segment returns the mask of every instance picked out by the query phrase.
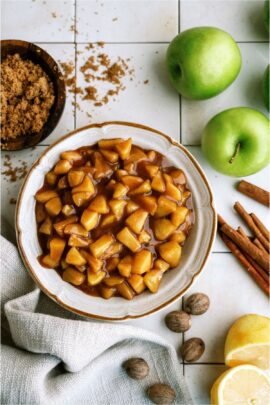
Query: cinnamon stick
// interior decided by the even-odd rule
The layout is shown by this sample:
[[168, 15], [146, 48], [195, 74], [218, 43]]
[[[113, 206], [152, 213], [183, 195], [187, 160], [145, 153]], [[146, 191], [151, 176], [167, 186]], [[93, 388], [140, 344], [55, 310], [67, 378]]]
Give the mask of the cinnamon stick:
[[[238, 248], [236, 244], [222, 232], [220, 232], [221, 236], [222, 239], [227, 246], [233, 254], [247, 271], [255, 281], [258, 285], [264, 292], [266, 294], [269, 296], [269, 285], [264, 279], [248, 261], [242, 253]], [[222, 225], [226, 227], [226, 224]]]
[[266, 252], [265, 252], [260, 249], [249, 240], [247, 240], [241, 235], [227, 224], [225, 223], [221, 228], [222, 232], [224, 232], [226, 236], [227, 236], [239, 247], [245, 252], [251, 256], [255, 261], [261, 265], [261, 267], [267, 271], [269, 266], [268, 256]]
[[255, 224], [267, 240], [269, 240], [270, 236], [270, 234], [268, 230], [265, 226], [256, 215], [257, 214], [251, 213], [250, 215], [252, 218]]
[[[243, 253], [244, 255], [251, 264], [257, 271], [265, 280], [269, 285], [269, 271], [267, 272], [257, 263], [246, 253], [246, 254]], [[239, 227], [238, 228], [237, 230], [244, 238], [249, 239], [247, 235], [244, 231], [243, 228]]]
[[243, 180], [242, 180], [238, 183], [237, 188], [237, 190], [242, 193], [253, 199], [266, 206], [269, 206], [270, 198], [270, 193], [267, 191], [257, 186]]
[[234, 207], [238, 214], [241, 216], [248, 226], [254, 233], [266, 249], [269, 250], [270, 247], [269, 242], [264, 236], [256, 225], [251, 217], [245, 210], [242, 205], [238, 202], [237, 201], [234, 205]]
[[265, 248], [261, 243], [258, 238], [254, 238], [253, 243], [262, 250], [266, 252], [267, 254], [268, 252], [266, 248], [265, 250]]

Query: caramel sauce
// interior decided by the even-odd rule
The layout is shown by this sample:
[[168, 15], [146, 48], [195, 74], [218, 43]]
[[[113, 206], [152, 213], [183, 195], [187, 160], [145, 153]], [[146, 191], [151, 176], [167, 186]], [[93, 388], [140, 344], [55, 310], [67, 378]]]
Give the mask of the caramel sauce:
[[[81, 159], [73, 162], [71, 170], [81, 170], [90, 174], [97, 193], [86, 203], [79, 207], [75, 205], [72, 198], [71, 189], [67, 181], [67, 188], [59, 189], [57, 186], [58, 180], [64, 176], [59, 174], [56, 186], [52, 187], [45, 180], [43, 186], [38, 192], [48, 190], [56, 190], [61, 200], [63, 205], [67, 204], [72, 206], [76, 211], [75, 215], [80, 218], [83, 212], [89, 205], [94, 197], [98, 195], [104, 195], [109, 202], [112, 198], [113, 191], [108, 189], [107, 185], [112, 179], [119, 182], [115, 170], [124, 169], [124, 164], [128, 164], [128, 159], [124, 161], [120, 160], [116, 163], [111, 163], [104, 159], [113, 171], [109, 177], [105, 177], [101, 179], [94, 179], [93, 174], [94, 161], [93, 157], [95, 151], [99, 151], [99, 146], [96, 144], [90, 147], [83, 147], [74, 151], [81, 153]], [[161, 171], [168, 174], [175, 170], [181, 170], [171, 165], [172, 164], [166, 157], [155, 151], [156, 156], [154, 160], [144, 159], [134, 163], [134, 170], [128, 175], [139, 176], [145, 180], [149, 178], [145, 169], [145, 163], [159, 166]], [[94, 240], [105, 234], [111, 233], [115, 238], [117, 234], [125, 225], [125, 220], [130, 214], [125, 213], [121, 220], [104, 228], [98, 226], [93, 230], [88, 232], [88, 238]], [[147, 231], [151, 236], [150, 241], [141, 245], [141, 249], [151, 250], [153, 261], [157, 258], [157, 245], [165, 242], [169, 239], [161, 241], [156, 239], [153, 230], [153, 225], [154, 217], [149, 215], [146, 221], [143, 229]], [[50, 240], [55, 237], [60, 238], [54, 227], [50, 236], [40, 233], [38, 229], [41, 223], [37, 223], [37, 230], [38, 238], [43, 254], [38, 258], [41, 265], [45, 267], [42, 258], [50, 253], [49, 246]], [[190, 209], [185, 221], [180, 225], [177, 230], [184, 231], [187, 236], [195, 221], [191, 194], [183, 205]], [[95, 296], [100, 296], [100, 286], [88, 286], [86, 277], [85, 281], [80, 285], [76, 287], [88, 294]], [[115, 255], [104, 261], [104, 265], [102, 269], [107, 273], [106, 277], [116, 274], [119, 275], [117, 269], [109, 272], [107, 270], [107, 261], [113, 257], [119, 257], [120, 259], [128, 254], [132, 254], [129, 249], [124, 246], [120, 254]], [[181, 179], [176, 179], [174, 183], [182, 192], [189, 191], [184, 173]], [[64, 258], [70, 248], [68, 241], [70, 235], [65, 234], [62, 238], [66, 240], [66, 245], [61, 257]], [[145, 208], [137, 196], [126, 196], [121, 199], [134, 200], [143, 210]], [[51, 218], [54, 224], [67, 218], [62, 212], [60, 214]], [[147, 154], [151, 150], [144, 150], [133, 144], [131, 152], [139, 150]], [[146, 195], [153, 196], [158, 198], [162, 194], [152, 190]], [[56, 270], [62, 278], [63, 270], [60, 263]], [[89, 247], [77, 249], [83, 249], [89, 252]], [[182, 206], [182, 202], [177, 202], [178, 206]], [[41, 203], [36, 203], [36, 216], [37, 214], [37, 206]], [[164, 193], [167, 199], [172, 199]], [[86, 271], [89, 265], [85, 265]]]

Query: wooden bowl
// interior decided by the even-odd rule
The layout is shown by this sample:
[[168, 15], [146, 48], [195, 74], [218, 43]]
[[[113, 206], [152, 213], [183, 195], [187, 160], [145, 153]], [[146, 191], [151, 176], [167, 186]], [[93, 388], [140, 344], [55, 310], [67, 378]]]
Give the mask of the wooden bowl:
[[5, 145], [1, 145], [1, 150], [18, 150], [34, 146], [49, 136], [56, 126], [63, 112], [65, 104], [66, 96], [64, 78], [56, 62], [46, 51], [32, 43], [19, 40], [1, 40], [1, 62], [9, 55], [17, 53], [24, 59], [29, 59], [34, 63], [40, 65], [45, 72], [49, 77], [53, 83], [55, 95], [55, 100], [50, 112], [48, 119], [39, 133], [30, 133], [12, 140], [8, 141], [5, 140]]

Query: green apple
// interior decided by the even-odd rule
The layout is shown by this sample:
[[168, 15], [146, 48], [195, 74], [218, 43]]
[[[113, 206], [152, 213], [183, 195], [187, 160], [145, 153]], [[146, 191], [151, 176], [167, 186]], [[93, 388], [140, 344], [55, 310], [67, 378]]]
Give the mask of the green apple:
[[264, 18], [264, 22], [266, 29], [268, 32], [269, 34], [269, 0], [265, 0], [264, 5], [263, 14]]
[[245, 107], [227, 109], [213, 117], [208, 123], [203, 131], [202, 142], [202, 149], [206, 157], [212, 166], [218, 171], [226, 175], [240, 177], [250, 175], [257, 172], [268, 165], [270, 160], [270, 144], [269, 121], [267, 117], [257, 110]]
[[179, 93], [187, 98], [194, 99], [207, 99], [220, 93], [224, 90], [235, 80], [241, 69], [241, 54], [237, 44], [231, 36], [223, 30], [213, 27], [199, 27], [186, 30], [174, 38], [168, 47], [166, 59], [170, 80]]
[[270, 66], [269, 64], [265, 71], [263, 77], [263, 97], [266, 108], [269, 110], [269, 66]]

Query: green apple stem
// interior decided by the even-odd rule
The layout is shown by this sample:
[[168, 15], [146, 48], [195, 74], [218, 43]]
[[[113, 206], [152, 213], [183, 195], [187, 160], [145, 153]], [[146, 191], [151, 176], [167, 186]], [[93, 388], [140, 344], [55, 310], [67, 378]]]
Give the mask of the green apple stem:
[[232, 164], [237, 156], [239, 152], [240, 148], [240, 143], [238, 143], [236, 147], [235, 151], [233, 155], [229, 161], [230, 164]]

